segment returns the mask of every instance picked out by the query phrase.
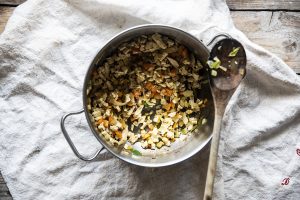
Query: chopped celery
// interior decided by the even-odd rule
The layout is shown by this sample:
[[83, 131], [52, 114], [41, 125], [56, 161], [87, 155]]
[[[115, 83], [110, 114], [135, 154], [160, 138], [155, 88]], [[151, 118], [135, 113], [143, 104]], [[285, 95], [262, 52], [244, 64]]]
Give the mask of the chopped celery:
[[212, 62], [210, 59], [207, 63], [211, 69], [218, 69], [221, 64], [221, 61], [216, 57], [215, 57]]
[[235, 57], [238, 52], [240, 48], [241, 47], [236, 47], [238, 48], [233, 48], [233, 49], [229, 54], [228, 56], [231, 57]]
[[217, 71], [215, 70], [211, 70], [211, 75], [213, 76], [217, 76]]

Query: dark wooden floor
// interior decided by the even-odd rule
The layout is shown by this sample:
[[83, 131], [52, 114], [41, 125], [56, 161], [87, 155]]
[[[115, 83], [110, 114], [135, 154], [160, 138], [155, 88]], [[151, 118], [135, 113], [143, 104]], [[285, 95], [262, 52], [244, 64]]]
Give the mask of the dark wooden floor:
[[[227, 3], [231, 11], [231, 15], [236, 27], [246, 34], [249, 39], [272, 52], [284, 60], [296, 73], [300, 74], [300, 0], [227, 0]], [[15, 7], [27, 0], [0, 0], [0, 34], [4, 30], [6, 22], [11, 15]], [[12, 200], [10, 193], [0, 172], [0, 200]]]
[[8, 188], [7, 187], [0, 171], [0, 200], [12, 200], [12, 198]]

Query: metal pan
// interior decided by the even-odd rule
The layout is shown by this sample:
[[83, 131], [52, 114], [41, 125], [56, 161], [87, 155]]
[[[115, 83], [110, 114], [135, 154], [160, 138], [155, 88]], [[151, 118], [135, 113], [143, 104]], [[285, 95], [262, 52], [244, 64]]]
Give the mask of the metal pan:
[[[133, 164], [146, 167], [160, 167], [175, 164], [183, 161], [189, 158], [201, 150], [211, 140], [214, 121], [215, 112], [212, 94], [209, 84], [204, 88], [202, 90], [201, 96], [207, 98], [209, 102], [204, 111], [205, 116], [207, 119], [208, 123], [197, 132], [192, 133], [183, 140], [178, 140], [169, 147], [164, 147], [158, 150], [144, 149], [140, 148], [138, 145], [134, 148], [139, 150], [142, 154], [142, 156], [132, 156], [134, 155], [124, 153], [120, 147], [116, 147], [108, 144], [102, 136], [96, 129], [91, 121], [91, 117], [87, 109], [87, 84], [91, 78], [91, 74], [95, 67], [100, 66], [106, 57], [107, 57], [121, 44], [143, 34], [146, 35], [155, 33], [159, 33], [175, 40], [187, 47], [205, 66], [209, 56], [209, 50], [203, 43], [193, 36], [188, 33], [176, 28], [168, 26], [151, 24], [149, 25], [143, 25], [134, 27], [124, 31], [114, 37], [99, 51], [90, 65], [87, 71], [84, 81], [82, 97], [83, 99], [83, 109], [76, 112], [71, 112], [63, 116], [61, 120], [61, 128], [64, 135], [71, 148], [77, 157], [85, 161], [93, 161], [104, 148], [120, 159]], [[85, 115], [90, 128], [95, 136], [102, 146], [102, 148], [96, 152], [96, 154], [90, 157], [85, 157], [80, 154], [71, 140], [65, 128], [65, 119], [69, 116], [79, 114], [84, 112]]]

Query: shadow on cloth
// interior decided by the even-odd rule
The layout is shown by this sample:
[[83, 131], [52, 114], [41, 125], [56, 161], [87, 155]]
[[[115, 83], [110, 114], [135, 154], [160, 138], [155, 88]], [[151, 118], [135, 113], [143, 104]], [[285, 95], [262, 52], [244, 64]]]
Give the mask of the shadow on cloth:
[[[140, 195], [141, 198], [154, 199], [183, 199], [187, 197], [191, 197], [193, 199], [202, 199], [204, 191], [206, 176], [208, 161], [209, 153], [209, 149], [210, 145], [207, 145], [203, 150], [189, 159], [181, 163], [175, 165], [159, 168], [148, 168], [137, 166], [127, 163], [123, 161], [118, 162], [120, 165], [120, 169], [124, 169], [130, 171], [130, 176], [135, 177], [134, 181], [135, 187], [135, 197], [138, 197]], [[101, 159], [108, 159], [114, 156], [108, 152], [102, 153]], [[120, 196], [115, 191], [111, 196]], [[120, 191], [118, 192], [122, 193], [125, 191]], [[119, 171], [122, 173], [122, 170]]]

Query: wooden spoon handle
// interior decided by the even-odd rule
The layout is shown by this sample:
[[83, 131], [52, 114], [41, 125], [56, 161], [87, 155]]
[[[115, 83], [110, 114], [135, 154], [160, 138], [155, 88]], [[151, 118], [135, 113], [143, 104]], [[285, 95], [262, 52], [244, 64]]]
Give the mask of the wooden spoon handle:
[[215, 117], [211, 143], [209, 161], [205, 187], [204, 196], [204, 200], [212, 200], [214, 181], [217, 163], [218, 150], [219, 146], [220, 137], [220, 133], [222, 121], [226, 106], [230, 99], [230, 98], [235, 90], [235, 89], [228, 91], [222, 91], [215, 88], [212, 88], [214, 100], [215, 108]]
[[213, 135], [211, 143], [209, 160], [208, 169], [207, 173], [205, 189], [204, 196], [204, 200], [210, 200], [212, 199], [213, 191], [214, 180], [216, 169], [218, 152], [220, 136], [220, 132], [221, 126], [222, 116], [218, 115], [217, 115], [215, 119], [213, 131]]

